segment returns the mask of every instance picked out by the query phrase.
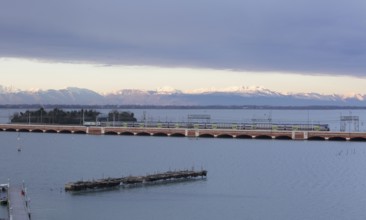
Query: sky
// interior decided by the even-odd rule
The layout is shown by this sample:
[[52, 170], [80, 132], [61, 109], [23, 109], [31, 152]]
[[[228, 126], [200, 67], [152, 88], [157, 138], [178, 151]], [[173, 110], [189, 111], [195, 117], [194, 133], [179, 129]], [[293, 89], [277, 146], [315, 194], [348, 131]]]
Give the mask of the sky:
[[91, 89], [103, 93], [124, 89], [141, 89], [152, 90], [164, 87], [170, 87], [185, 91], [206, 88], [221, 88], [247, 86], [257, 86], [280, 92], [314, 92], [326, 94], [346, 94], [357, 93], [366, 94], [366, 55], [366, 1], [362, 0], [217, 0], [187, 0], [183, 1], [165, 0], [150, 1], [146, 0], [67, 0], [61, 1], [39, 0], [28, 1], [20, 0], [1, 1], [0, 14], [0, 85], [23, 89], [58, 89], [70, 86]]

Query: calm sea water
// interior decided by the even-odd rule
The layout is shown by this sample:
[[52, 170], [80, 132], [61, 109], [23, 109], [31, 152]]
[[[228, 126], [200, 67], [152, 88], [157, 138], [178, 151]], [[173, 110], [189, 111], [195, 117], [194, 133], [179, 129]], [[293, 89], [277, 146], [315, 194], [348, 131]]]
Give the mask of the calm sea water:
[[[0, 132], [0, 182], [20, 183], [24, 180], [28, 187], [33, 217], [38, 220], [93, 219], [206, 219], [214, 220], [233, 219], [366, 219], [366, 145], [362, 142], [297, 141], [197, 138], [199, 139], [165, 137], [104, 136], [57, 134], [21, 133], [22, 152], [17, 152], [17, 133]], [[189, 169], [193, 167], [198, 170], [202, 167], [208, 170], [208, 179], [202, 180], [97, 192], [72, 194], [63, 192], [64, 183], [76, 180], [144, 174], [177, 169]], [[0, 218], [6, 216], [5, 209], [0, 208]]]

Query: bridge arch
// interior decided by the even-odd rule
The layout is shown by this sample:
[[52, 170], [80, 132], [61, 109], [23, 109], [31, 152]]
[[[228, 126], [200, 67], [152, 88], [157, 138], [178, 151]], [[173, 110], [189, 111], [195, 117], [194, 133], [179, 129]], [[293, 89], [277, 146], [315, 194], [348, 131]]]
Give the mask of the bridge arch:
[[272, 139], [272, 137], [267, 135], [258, 135], [260, 136], [256, 136], [255, 139]]
[[78, 131], [74, 131], [74, 134], [86, 134], [86, 131], [76, 130]]
[[157, 132], [159, 133], [154, 133], [153, 136], [168, 136], [168, 134], [161, 132]]
[[69, 130], [62, 130], [58, 133], [70, 134], [73, 133]]
[[132, 136], [135, 134], [131, 132], [126, 132], [128, 131], [120, 133], [120, 135], [128, 136]]
[[284, 135], [280, 136], [275, 137], [275, 139], [280, 140], [291, 140], [292, 138], [292, 137]]
[[331, 137], [327, 140], [336, 141], [346, 141], [346, 138], [337, 136], [335, 137]]
[[212, 138], [215, 136], [211, 134], [206, 134], [208, 133], [204, 134], [200, 134], [199, 137], [208, 138]]
[[[32, 131], [32, 132], [37, 133], [43, 133], [44, 131], [40, 129], [35, 129], [33, 130]], [[51, 133], [49, 132], [45, 131], [48, 133]]]
[[103, 134], [107, 135], [118, 135], [118, 133], [113, 131], [108, 131]]
[[[57, 131], [55, 130], [46, 130], [45, 133], [57, 133]], [[42, 130], [42, 132], [43, 132], [43, 131]]]
[[355, 138], [351, 138], [350, 141], [361, 141], [359, 142], [363, 141], [366, 141], [366, 138], [360, 137], [353, 137]]
[[12, 132], [16, 132], [16, 129], [11, 128], [7, 128], [6, 130], [5, 128], [5, 131]]
[[315, 141], [322, 140], [324, 141], [326, 139], [324, 137], [316, 136], [311, 136], [313, 137], [309, 137], [307, 140]]
[[233, 138], [233, 136], [228, 134], [221, 134], [216, 137], [218, 138]]
[[171, 137], [185, 137], [185, 135], [180, 133], [174, 133], [169, 136]]
[[252, 136], [243, 134], [244, 135], [239, 135], [235, 138], [244, 139], [252, 139], [253, 137]]
[[28, 129], [22, 128], [24, 129], [20, 129], [17, 131], [22, 132], [30, 132], [30, 130]]
[[150, 133], [144, 132], [140, 132], [135, 135], [139, 136], [151, 136]]

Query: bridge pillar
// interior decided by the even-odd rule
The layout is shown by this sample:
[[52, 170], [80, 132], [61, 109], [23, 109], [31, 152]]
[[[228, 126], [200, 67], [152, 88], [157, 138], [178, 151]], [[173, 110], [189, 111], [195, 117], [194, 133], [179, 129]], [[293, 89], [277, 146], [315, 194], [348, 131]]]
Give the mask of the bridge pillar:
[[271, 136], [272, 139], [276, 139], [276, 136]]
[[329, 140], [329, 137], [326, 137], [323, 139], [328, 140]]
[[305, 140], [309, 139], [308, 138], [308, 132], [307, 131], [303, 132], [304, 141]]
[[304, 138], [305, 132], [297, 131], [292, 131], [292, 139], [295, 140], [305, 140], [305, 136]]
[[350, 137], [346, 137], [346, 141], [350, 141], [351, 138]]

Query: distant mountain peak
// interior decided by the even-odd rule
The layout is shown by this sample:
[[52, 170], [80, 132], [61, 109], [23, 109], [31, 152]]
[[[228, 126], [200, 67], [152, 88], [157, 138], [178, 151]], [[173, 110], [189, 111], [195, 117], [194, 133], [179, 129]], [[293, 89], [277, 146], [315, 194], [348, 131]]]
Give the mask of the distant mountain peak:
[[136, 94], [141, 95], [149, 94], [148, 93], [148, 91], [135, 89], [121, 89], [123, 90], [118, 90], [114, 92], [110, 93], [106, 93], [105, 96], [112, 95], [138, 95]]
[[211, 93], [233, 93], [245, 95], [246, 94], [253, 94], [255, 93], [259, 94], [278, 95], [282, 95], [282, 94], [265, 88], [260, 86], [231, 86], [233, 87], [221, 88], [213, 88], [215, 87], [209, 88], [204, 88], [187, 91], [187, 93], [192, 94]]
[[328, 95], [316, 93], [282, 93], [274, 91], [258, 86], [236, 86], [218, 89], [216, 88], [197, 89], [183, 92], [168, 86], [152, 90], [124, 89], [109, 93], [101, 94], [89, 89], [74, 87], [69, 87], [62, 89], [51, 89], [47, 90], [33, 89], [25, 91], [20, 90], [13, 87], [5, 87], [0, 85], [0, 104], [54, 104], [97, 105], [111, 104], [126, 105], [263, 105], [286, 106], [326, 105], [351, 106], [366, 106], [366, 95], [354, 93], [343, 95], [332, 94]]
[[357, 93], [350, 93], [348, 94], [347, 94], [340, 96], [344, 99], [355, 99], [361, 101], [365, 101], [366, 99], [366, 95], [364, 95]]
[[159, 94], [163, 94], [167, 95], [172, 94], [182, 93], [181, 91], [168, 86], [164, 86], [166, 87], [161, 87], [157, 89], [156, 90], [157, 93]]

